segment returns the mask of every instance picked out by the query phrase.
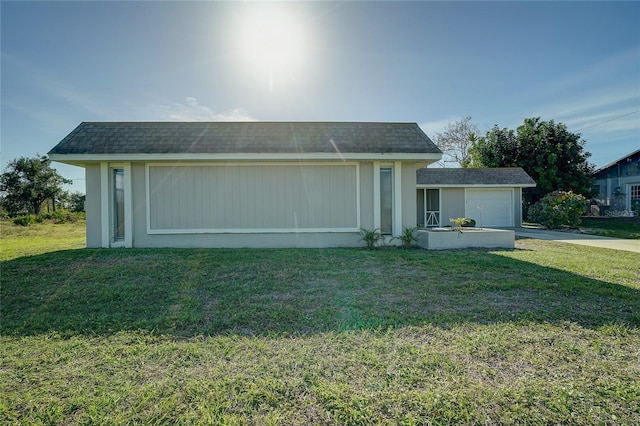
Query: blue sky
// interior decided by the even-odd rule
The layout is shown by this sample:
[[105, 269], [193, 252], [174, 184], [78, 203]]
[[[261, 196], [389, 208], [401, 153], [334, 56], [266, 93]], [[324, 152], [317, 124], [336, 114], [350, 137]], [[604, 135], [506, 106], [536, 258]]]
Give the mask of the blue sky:
[[[594, 164], [601, 166], [640, 148], [640, 2], [308, 2], [276, 3], [227, 2], [20, 2], [2, 1], [1, 6], [1, 113], [2, 167], [16, 157], [46, 153], [82, 121], [184, 121], [243, 120], [280, 121], [390, 121], [417, 122], [431, 136], [444, 130], [447, 124], [469, 115], [484, 133], [495, 124], [514, 129], [530, 116], [566, 123], [570, 131], [581, 133]], [[56, 163], [55, 168], [75, 182], [71, 190], [85, 191], [83, 169]]]

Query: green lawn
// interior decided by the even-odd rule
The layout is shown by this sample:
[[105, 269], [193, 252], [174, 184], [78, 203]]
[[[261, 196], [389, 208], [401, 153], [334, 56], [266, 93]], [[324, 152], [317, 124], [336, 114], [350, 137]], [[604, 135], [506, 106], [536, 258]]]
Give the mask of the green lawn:
[[591, 234], [605, 236], [629, 239], [640, 239], [640, 216], [632, 218], [595, 217], [583, 217], [580, 228], [583, 232]]
[[[158, 424], [574, 424], [640, 424], [640, 256], [635, 253], [583, 247], [526, 239], [517, 241], [517, 250], [476, 250], [433, 252], [390, 248], [372, 251], [360, 249], [295, 250], [79, 249], [71, 242], [68, 250], [33, 248], [20, 255], [5, 253], [5, 238], [12, 232], [2, 232], [2, 315], [0, 345], [0, 424]], [[29, 237], [49, 246], [45, 231], [41, 237]], [[69, 227], [70, 234], [81, 225], [48, 225]]]

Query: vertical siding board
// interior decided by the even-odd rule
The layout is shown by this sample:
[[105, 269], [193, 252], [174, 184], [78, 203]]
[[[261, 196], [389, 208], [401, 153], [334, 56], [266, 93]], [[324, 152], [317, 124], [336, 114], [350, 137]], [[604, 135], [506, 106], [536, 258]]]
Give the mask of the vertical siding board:
[[149, 166], [149, 189], [150, 229], [155, 230], [198, 230], [251, 229], [340, 228], [357, 226], [357, 167], [353, 165], [323, 165], [251, 165]]

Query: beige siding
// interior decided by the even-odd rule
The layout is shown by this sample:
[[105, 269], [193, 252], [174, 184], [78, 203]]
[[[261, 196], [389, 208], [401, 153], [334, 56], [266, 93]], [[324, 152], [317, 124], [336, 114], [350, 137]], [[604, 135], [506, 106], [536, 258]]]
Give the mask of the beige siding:
[[441, 188], [441, 207], [440, 226], [446, 226], [451, 225], [449, 218], [457, 218], [465, 216], [465, 188]]
[[522, 227], [522, 188], [514, 188], [514, 227]]
[[360, 164], [360, 216], [361, 220], [360, 227], [368, 229], [374, 229], [374, 220], [373, 207], [374, 203], [373, 184], [373, 162], [364, 162]]
[[86, 245], [90, 248], [102, 247], [101, 237], [102, 239], [101, 228], [101, 197], [100, 193], [101, 189], [100, 180], [100, 164], [87, 164], [85, 168], [86, 196], [85, 204], [86, 218]]
[[271, 230], [353, 229], [358, 227], [357, 207], [357, 166], [353, 164], [344, 165], [308, 164], [303, 166], [283, 165], [178, 165], [174, 166], [148, 165], [148, 215], [150, 232], [175, 231], [214, 231]]
[[402, 226], [409, 228], [417, 225], [416, 210], [416, 165], [409, 163], [403, 163], [402, 168]]

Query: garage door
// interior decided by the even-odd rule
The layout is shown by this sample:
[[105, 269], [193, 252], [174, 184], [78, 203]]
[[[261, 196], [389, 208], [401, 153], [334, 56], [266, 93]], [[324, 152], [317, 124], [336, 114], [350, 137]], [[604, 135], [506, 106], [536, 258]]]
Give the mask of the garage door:
[[476, 226], [491, 227], [514, 227], [513, 198], [513, 189], [467, 189], [466, 192], [465, 216], [476, 220]]

